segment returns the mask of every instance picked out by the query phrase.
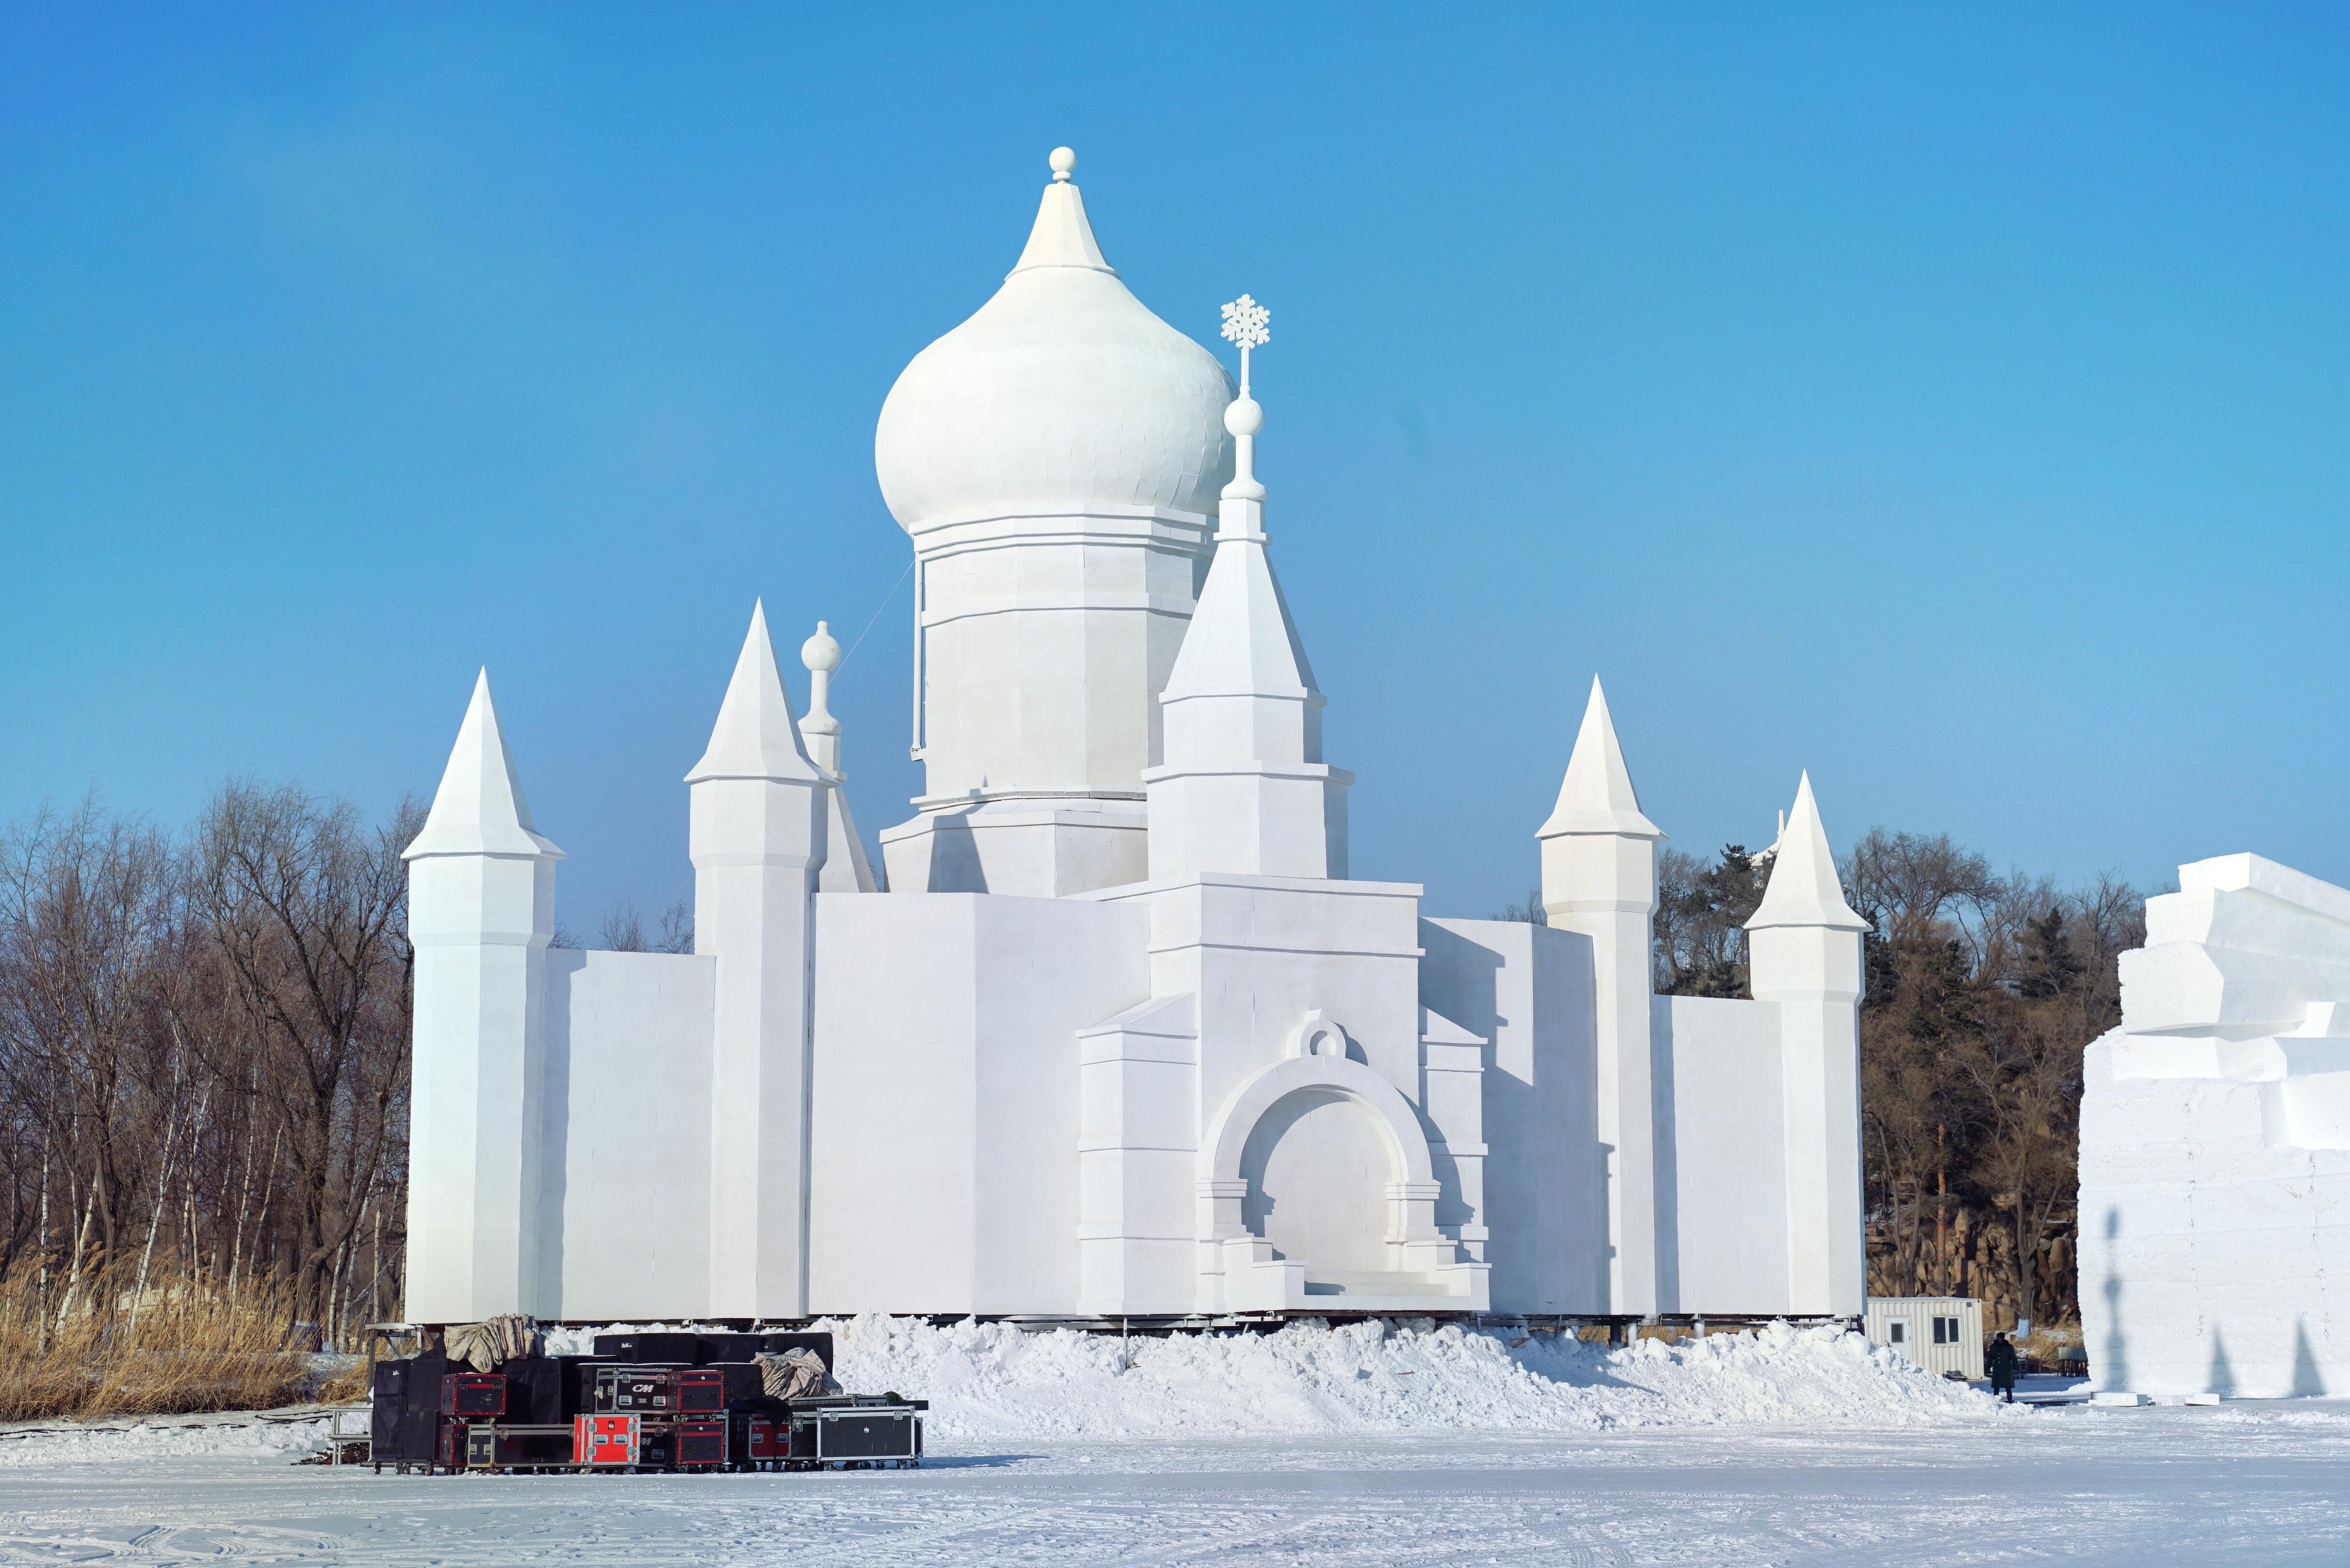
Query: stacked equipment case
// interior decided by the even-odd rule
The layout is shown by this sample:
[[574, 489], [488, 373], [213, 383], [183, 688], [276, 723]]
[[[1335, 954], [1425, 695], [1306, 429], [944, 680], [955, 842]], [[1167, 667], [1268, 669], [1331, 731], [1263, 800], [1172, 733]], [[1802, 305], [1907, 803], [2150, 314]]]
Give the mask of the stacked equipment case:
[[834, 1347], [827, 1334], [706, 1334], [663, 1333], [597, 1336], [593, 1356], [518, 1357], [486, 1374], [452, 1366], [437, 1353], [376, 1365], [370, 1458], [379, 1471], [388, 1463], [400, 1471], [728, 1470], [903, 1466], [920, 1463], [923, 1402], [895, 1396], [826, 1396], [788, 1401], [765, 1396], [755, 1354], [810, 1349], [830, 1372]]

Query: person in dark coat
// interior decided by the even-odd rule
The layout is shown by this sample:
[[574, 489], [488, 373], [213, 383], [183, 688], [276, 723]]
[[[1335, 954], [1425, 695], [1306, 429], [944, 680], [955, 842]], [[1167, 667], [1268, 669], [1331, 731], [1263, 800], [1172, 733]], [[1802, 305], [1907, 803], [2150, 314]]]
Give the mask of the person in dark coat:
[[1986, 1362], [1994, 1395], [2004, 1394], [2007, 1403], [2012, 1403], [2016, 1379], [2018, 1356], [2005, 1332], [1996, 1334], [1986, 1354]]

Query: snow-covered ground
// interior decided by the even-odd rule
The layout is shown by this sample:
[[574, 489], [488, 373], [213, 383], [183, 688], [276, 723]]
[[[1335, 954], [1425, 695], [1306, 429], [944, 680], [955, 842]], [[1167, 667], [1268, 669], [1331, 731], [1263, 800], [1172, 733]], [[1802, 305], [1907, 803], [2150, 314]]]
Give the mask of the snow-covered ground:
[[2350, 1563], [2350, 1401], [2310, 1400], [2127, 1410], [2002, 1407], [1838, 1335], [1792, 1331], [1609, 1354], [1512, 1335], [1370, 1327], [1152, 1341], [864, 1323], [842, 1327], [841, 1371], [857, 1388], [892, 1387], [934, 1399], [930, 1462], [921, 1471], [783, 1476], [405, 1477], [292, 1465], [317, 1428], [209, 1425], [0, 1439], [0, 1563], [182, 1563], [227, 1556], [287, 1563], [896, 1563], [1154, 1564], [1961, 1563], [2012, 1561]]

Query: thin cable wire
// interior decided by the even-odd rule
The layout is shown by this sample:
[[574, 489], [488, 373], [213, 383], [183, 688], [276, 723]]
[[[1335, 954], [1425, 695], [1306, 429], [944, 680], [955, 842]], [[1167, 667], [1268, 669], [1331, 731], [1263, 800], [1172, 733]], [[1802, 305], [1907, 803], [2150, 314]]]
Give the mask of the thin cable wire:
[[911, 556], [889, 591], [842, 659], [842, 668], [847, 663], [894, 597], [899, 587], [902, 587], [914, 564], [914, 560]]

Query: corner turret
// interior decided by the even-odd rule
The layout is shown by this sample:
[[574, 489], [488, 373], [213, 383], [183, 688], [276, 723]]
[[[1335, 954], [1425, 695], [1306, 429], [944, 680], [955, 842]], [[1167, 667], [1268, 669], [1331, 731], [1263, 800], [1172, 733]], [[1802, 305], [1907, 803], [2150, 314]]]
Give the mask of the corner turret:
[[711, 1139], [712, 1312], [718, 1316], [790, 1317], [806, 1313], [806, 1220], [808, 1026], [812, 925], [809, 910], [827, 850], [827, 777], [806, 754], [781, 678], [761, 604], [756, 606], [706, 753], [689, 774], [691, 855], [695, 869], [695, 951], [716, 958]]
[[1860, 1199], [1857, 1013], [1864, 981], [1862, 939], [1868, 924], [1849, 908], [1806, 772], [1780, 835], [1763, 898], [1748, 925], [1752, 994], [1779, 1008], [1787, 1158], [1790, 1310], [1804, 1314], [1857, 1315], [1866, 1308], [1865, 1241]]
[[1645, 1315], [1659, 1311], [1659, 1244], [1657, 1221], [1657, 1155], [1652, 1087], [1655, 1076], [1651, 940], [1656, 896], [1656, 845], [1665, 836], [1642, 812], [1596, 676], [1553, 814], [1540, 829], [1543, 903], [1551, 927], [1583, 934], [1592, 942], [1596, 1017], [1598, 1143], [1608, 1151], [1609, 1312]]
[[536, 831], [482, 671], [424, 826], [403, 854], [410, 870], [409, 929], [415, 950], [407, 1312], [414, 1322], [464, 1322], [507, 1311], [536, 1312], [543, 1295], [537, 1266], [546, 1021], [546, 950], [553, 934], [555, 864], [564, 853]]

